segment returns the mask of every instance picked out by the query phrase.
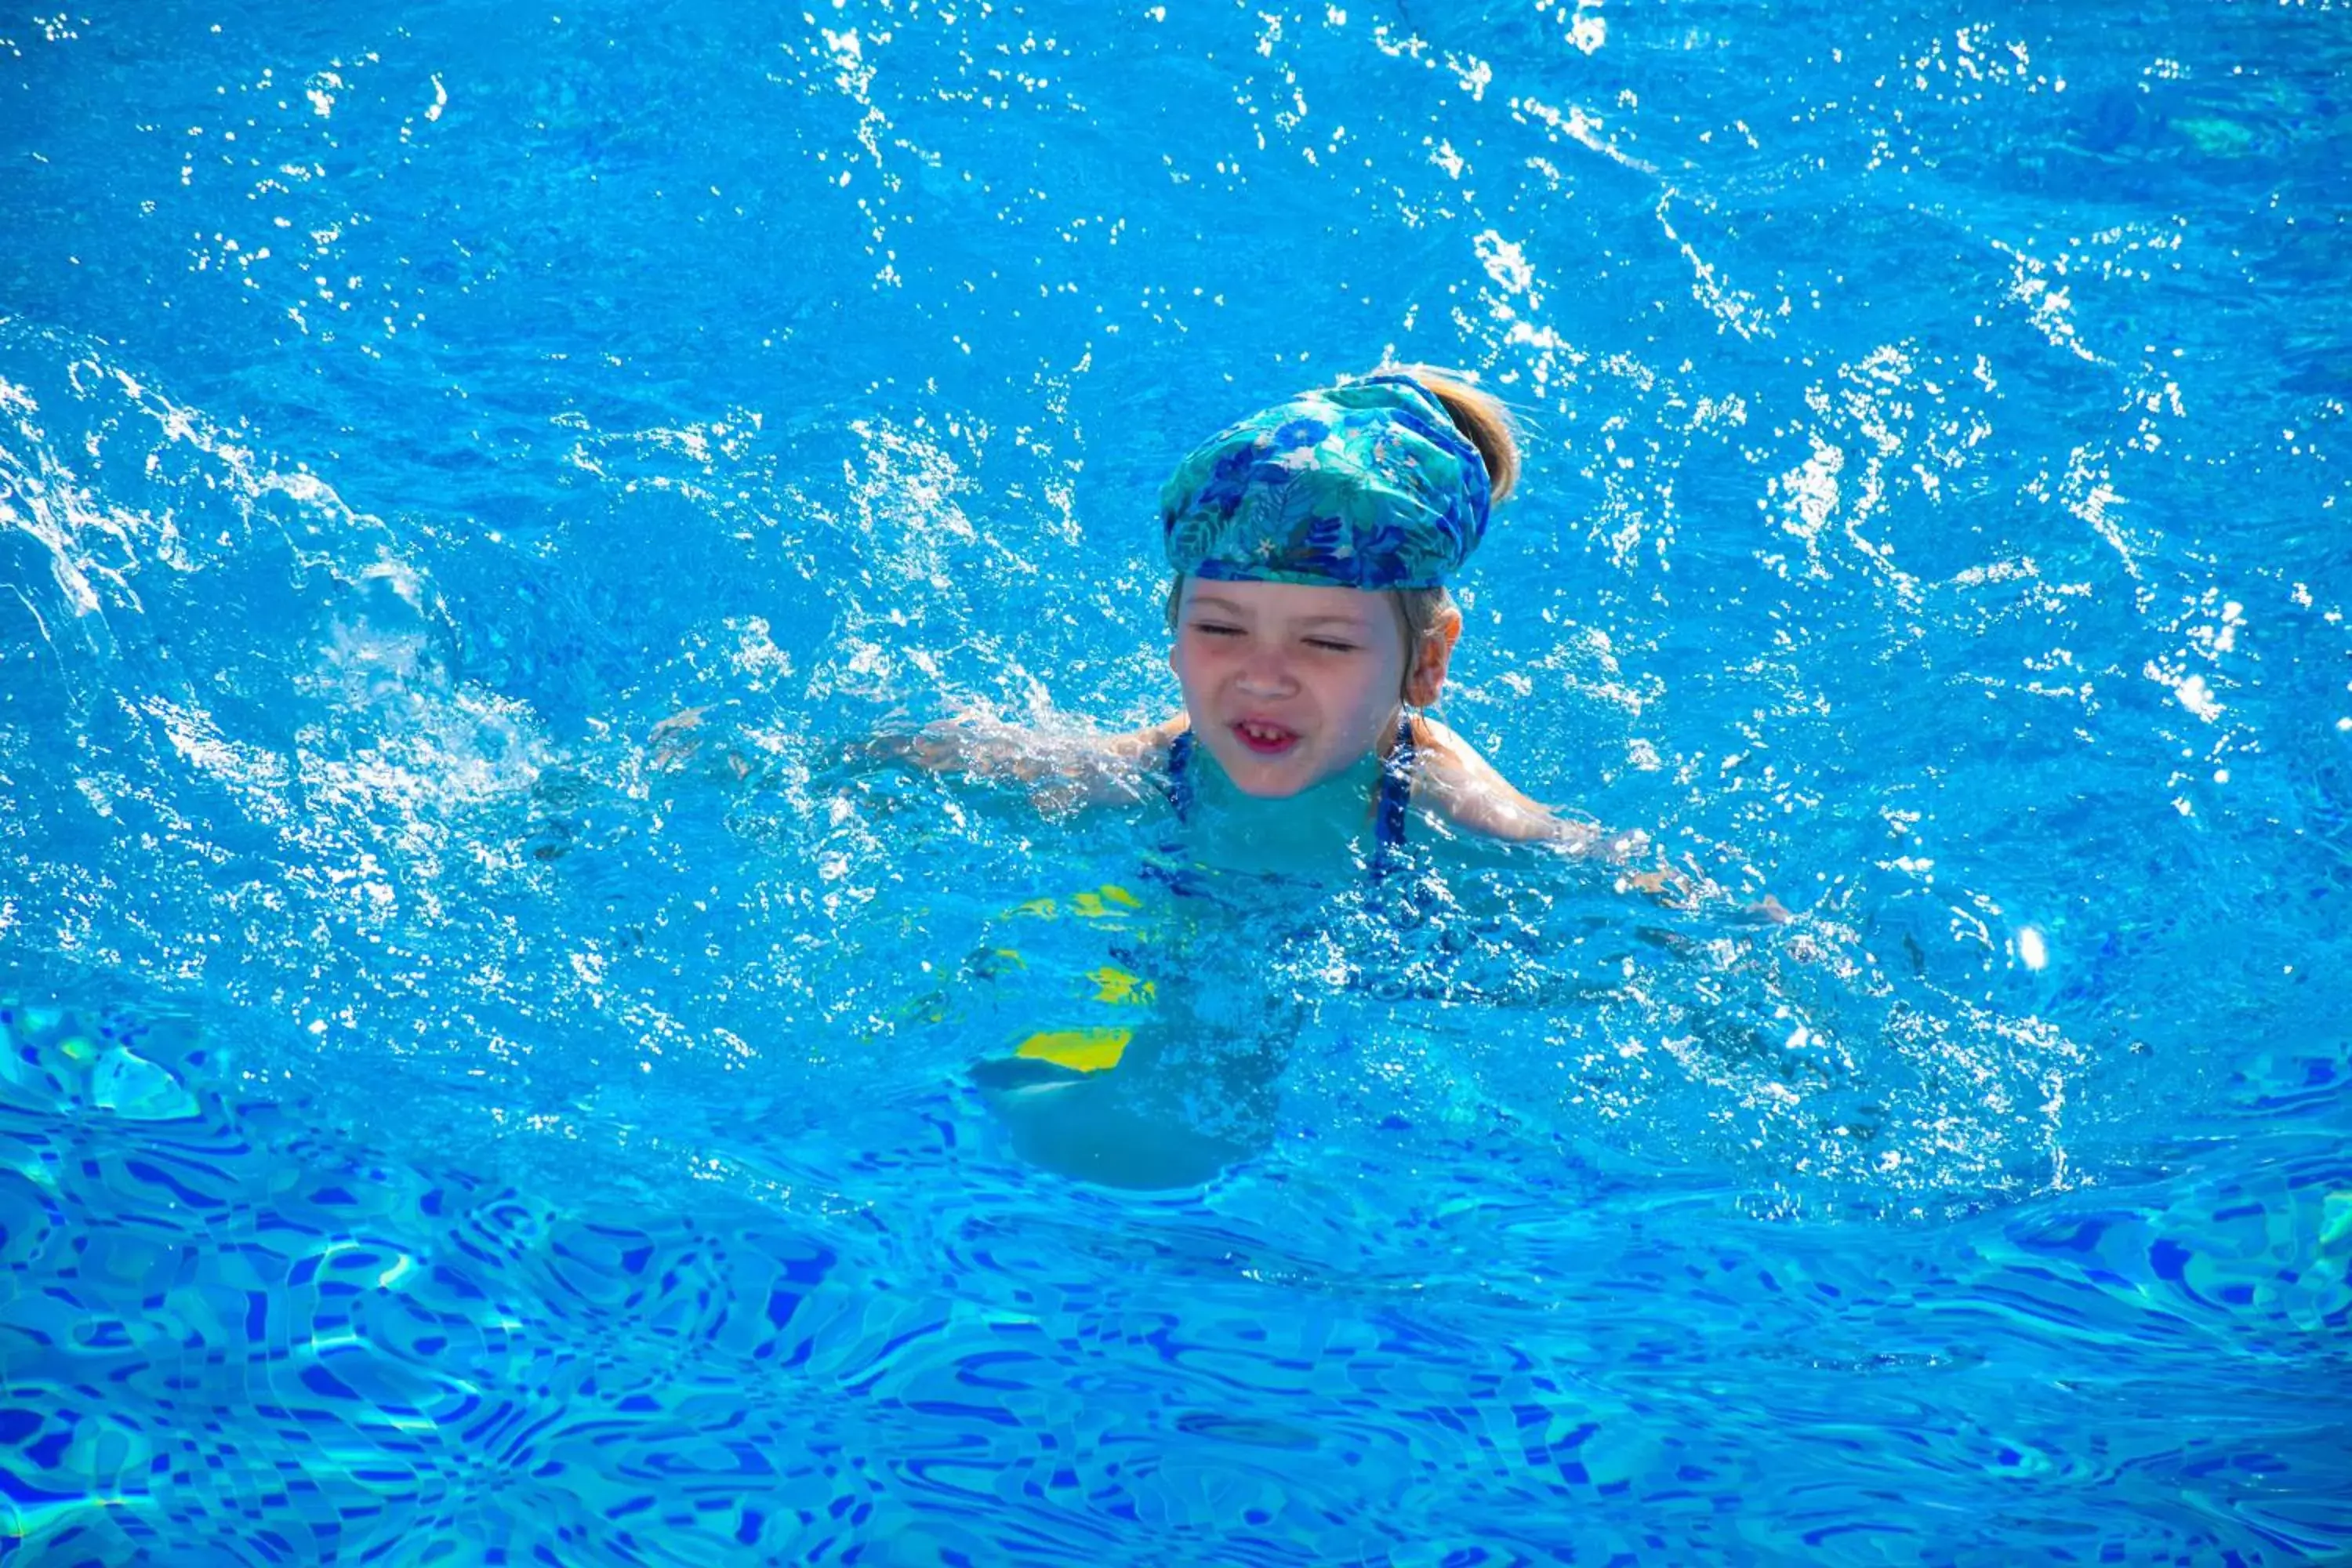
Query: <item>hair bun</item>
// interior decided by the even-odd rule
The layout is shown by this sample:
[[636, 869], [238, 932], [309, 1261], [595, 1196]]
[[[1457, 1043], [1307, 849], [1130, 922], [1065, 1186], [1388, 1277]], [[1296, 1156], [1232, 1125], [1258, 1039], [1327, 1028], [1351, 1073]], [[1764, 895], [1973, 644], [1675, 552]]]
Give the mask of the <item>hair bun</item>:
[[1462, 373], [1423, 364], [1383, 365], [1372, 374], [1408, 376], [1440, 403], [1464, 437], [1475, 447], [1487, 472], [1492, 501], [1500, 502], [1515, 489], [1520, 470], [1520, 458], [1514, 424], [1504, 404], [1491, 394], [1470, 384]]

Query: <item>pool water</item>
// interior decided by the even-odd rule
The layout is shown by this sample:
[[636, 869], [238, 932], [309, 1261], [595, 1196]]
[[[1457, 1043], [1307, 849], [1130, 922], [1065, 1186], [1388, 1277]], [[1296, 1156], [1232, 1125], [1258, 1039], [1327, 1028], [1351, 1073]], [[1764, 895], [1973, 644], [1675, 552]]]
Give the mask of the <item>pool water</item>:
[[[1349, 4], [1311, 7], [960, 4], [186, 6], [0, 19], [0, 1559], [35, 1563], [2295, 1563], [2352, 1559], [2352, 556], [2346, 546], [2351, 28], [2342, 5]], [[851, 742], [947, 715], [1127, 727], [1171, 711], [1152, 500], [1180, 452], [1251, 407], [1390, 356], [1473, 369], [1520, 417], [1528, 474], [1460, 585], [1468, 625], [1443, 715], [1529, 793], [1651, 838], [1727, 889], [1726, 909], [1664, 911], [1545, 858], [1420, 844], [1391, 897], [1349, 875], [1253, 879], [1189, 900], [1150, 875], [1171, 825], [1156, 802], [1070, 816], [1020, 792], [842, 766]], [[1058, 1174], [973, 1077], [1034, 1032], [1106, 1027], [1110, 964], [1257, 1065], [1176, 1105], [1234, 1136], [1202, 1180], [1131, 1190]], [[1770, 893], [1799, 919], [1757, 927], [1727, 908]]]

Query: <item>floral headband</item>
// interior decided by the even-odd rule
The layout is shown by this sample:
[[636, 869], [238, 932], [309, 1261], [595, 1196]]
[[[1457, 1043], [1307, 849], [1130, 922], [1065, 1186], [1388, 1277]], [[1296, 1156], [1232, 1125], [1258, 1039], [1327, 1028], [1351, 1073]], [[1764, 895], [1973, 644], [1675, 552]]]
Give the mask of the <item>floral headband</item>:
[[1483, 538], [1490, 509], [1489, 479], [1482, 458], [1433, 395], [1408, 375], [1379, 374], [1305, 394], [1246, 418], [1192, 451], [1161, 489], [1160, 504], [1167, 561], [1176, 572], [1213, 580], [1290, 582], [1372, 590], [1436, 587], [1463, 564]]

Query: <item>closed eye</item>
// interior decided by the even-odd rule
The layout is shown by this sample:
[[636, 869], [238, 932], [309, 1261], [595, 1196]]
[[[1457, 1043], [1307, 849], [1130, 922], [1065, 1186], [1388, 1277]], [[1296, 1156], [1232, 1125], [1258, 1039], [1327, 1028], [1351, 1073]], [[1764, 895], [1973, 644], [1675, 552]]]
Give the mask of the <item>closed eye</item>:
[[1353, 652], [1358, 650], [1359, 645], [1335, 638], [1312, 637], [1306, 639], [1308, 646], [1321, 650], [1338, 652]]
[[1192, 625], [1192, 630], [1207, 636], [1224, 637], [1243, 636], [1242, 628], [1229, 624], [1195, 621]]

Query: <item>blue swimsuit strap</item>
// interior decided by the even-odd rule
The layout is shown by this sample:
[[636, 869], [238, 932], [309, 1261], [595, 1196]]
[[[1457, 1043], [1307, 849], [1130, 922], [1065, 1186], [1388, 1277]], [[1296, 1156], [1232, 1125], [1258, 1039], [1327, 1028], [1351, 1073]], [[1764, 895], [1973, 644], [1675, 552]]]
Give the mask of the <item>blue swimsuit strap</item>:
[[[1395, 745], [1383, 767], [1375, 814], [1376, 843], [1382, 854], [1402, 846], [1416, 758], [1411, 714], [1401, 712]], [[1171, 740], [1165, 792], [1180, 821], [1187, 820], [1194, 797], [1189, 766], [1196, 738], [1188, 728]], [[1376, 879], [1386, 868], [1377, 859], [1373, 869]]]
[[[1395, 744], [1383, 767], [1376, 811], [1376, 841], [1382, 853], [1400, 847], [1404, 843], [1407, 810], [1410, 803], [1412, 781], [1416, 763], [1415, 748], [1411, 714], [1401, 710]], [[1385, 868], [1376, 860], [1373, 873], [1377, 879]]]
[[1196, 738], [1188, 728], [1176, 735], [1171, 742], [1164, 790], [1180, 823], [1189, 820], [1193, 796], [1193, 789], [1189, 772], [1189, 764]]

